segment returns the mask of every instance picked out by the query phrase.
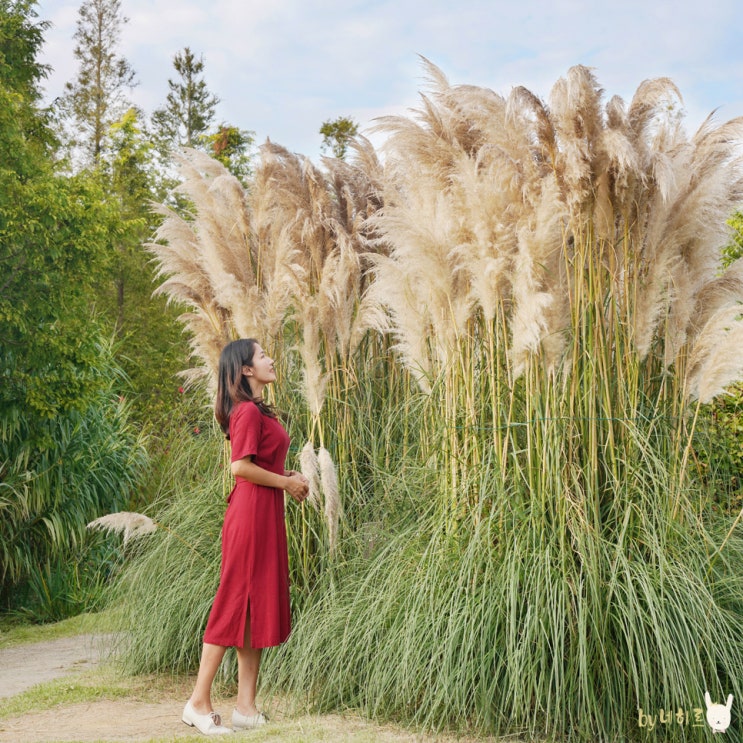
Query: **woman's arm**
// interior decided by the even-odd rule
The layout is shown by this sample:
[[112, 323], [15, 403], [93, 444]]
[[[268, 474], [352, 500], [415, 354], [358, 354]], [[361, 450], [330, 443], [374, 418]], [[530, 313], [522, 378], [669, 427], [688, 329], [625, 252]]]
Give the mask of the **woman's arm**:
[[281, 475], [274, 473], [259, 466], [249, 456], [231, 463], [231, 470], [233, 475], [258, 485], [280, 489], [285, 491], [298, 502], [302, 502], [308, 494], [308, 486], [303, 477], [296, 473]]

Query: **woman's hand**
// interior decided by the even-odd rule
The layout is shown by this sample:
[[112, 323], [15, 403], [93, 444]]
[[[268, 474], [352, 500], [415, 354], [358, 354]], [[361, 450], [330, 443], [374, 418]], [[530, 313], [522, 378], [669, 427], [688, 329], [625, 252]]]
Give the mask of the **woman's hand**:
[[233, 475], [259, 485], [284, 490], [295, 500], [300, 503], [306, 498], [309, 492], [309, 483], [306, 477], [300, 473], [293, 471], [285, 471], [284, 475], [272, 472], [261, 467], [253, 462], [252, 455], [232, 462], [231, 469]]
[[306, 498], [309, 492], [309, 484], [307, 478], [300, 473], [290, 471], [286, 477], [286, 484], [284, 485], [284, 489], [293, 499], [299, 503], [303, 502]]
[[301, 472], [293, 470], [285, 471], [285, 476], [288, 477], [297, 476], [304, 482], [309, 485], [309, 481]]

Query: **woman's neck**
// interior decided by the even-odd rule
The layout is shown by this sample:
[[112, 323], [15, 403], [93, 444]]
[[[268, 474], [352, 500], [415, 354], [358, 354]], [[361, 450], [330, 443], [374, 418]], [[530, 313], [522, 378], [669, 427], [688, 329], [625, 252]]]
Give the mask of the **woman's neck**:
[[263, 393], [265, 385], [259, 383], [255, 383], [249, 380], [249, 385], [251, 393], [253, 400], [258, 401], [262, 401], [263, 397]]

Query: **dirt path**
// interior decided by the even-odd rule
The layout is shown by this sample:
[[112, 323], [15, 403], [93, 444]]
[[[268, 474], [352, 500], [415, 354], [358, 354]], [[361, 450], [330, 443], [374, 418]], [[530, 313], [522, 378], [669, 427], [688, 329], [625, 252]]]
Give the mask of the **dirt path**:
[[[155, 677], [137, 680], [122, 698], [104, 698], [82, 703], [56, 704], [52, 707], [0, 719], [0, 743], [157, 743], [206, 738], [180, 721], [182, 706], [190, 691], [191, 680]], [[105, 664], [106, 635], [82, 635], [0, 649], [0, 707], [9, 704], [11, 698], [39, 684], [67, 677], [71, 685], [88, 683], [100, 673], [110, 673], [111, 689], [121, 680]], [[270, 730], [242, 734], [234, 740], [270, 741], [287, 741], [291, 743], [309, 743], [313, 741], [347, 741], [355, 743], [401, 743], [405, 741], [435, 741], [445, 743], [454, 739], [415, 735], [391, 726], [379, 726], [351, 715], [293, 716], [274, 703], [269, 706], [271, 717]], [[227, 725], [235, 702], [234, 698], [214, 698], [215, 708], [221, 712]]]
[[[171, 693], [163, 695], [162, 690], [150, 689], [145, 685], [132, 693], [133, 699], [103, 699], [82, 703], [62, 705], [0, 720], [0, 743], [60, 743], [68, 741], [85, 742], [142, 742], [154, 739], [167, 740], [201, 736], [181, 722], [182, 696], [188, 696], [185, 688], [172, 688]], [[105, 664], [109, 635], [80, 635], [70, 637], [0, 649], [0, 704], [37, 685], [67, 677], [72, 681], [84, 678], [83, 674]]]
[[0, 699], [10, 697], [20, 693], [37, 684], [53, 680], [61, 676], [94, 668], [101, 662], [106, 647], [107, 635], [81, 635], [74, 637], [62, 638], [41, 643], [29, 644], [0, 649]]
[[149, 703], [124, 700], [103, 700], [96, 702], [71, 705], [0, 721], [0, 742], [5, 743], [84, 743], [88, 742], [107, 743], [158, 741], [191, 736], [204, 737], [180, 722], [181, 703], [171, 702]]

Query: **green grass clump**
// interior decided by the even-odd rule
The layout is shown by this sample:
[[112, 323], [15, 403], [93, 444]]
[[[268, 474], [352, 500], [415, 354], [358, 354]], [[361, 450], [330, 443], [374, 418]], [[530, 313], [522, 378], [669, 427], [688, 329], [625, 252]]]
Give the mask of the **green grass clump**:
[[223, 438], [211, 427], [195, 437], [185, 438], [172, 448], [172, 455], [164, 461], [159, 495], [151, 509], [158, 527], [155, 533], [144, 536], [135, 543], [110, 598], [115, 608], [117, 626], [122, 632], [124, 668], [136, 674], [164, 670], [179, 672], [191, 670], [198, 664], [203, 630], [218, 583], [222, 519], [226, 505], [223, 484]]
[[[120, 556], [117, 547], [87, 533], [86, 524], [102, 514], [123, 509], [146, 467], [147, 459], [143, 438], [133, 427], [127, 405], [116, 399], [110, 383], [92, 399], [79, 401], [79, 407], [40, 421], [28, 416], [0, 424], [0, 510], [0, 611], [15, 612], [34, 622], [52, 622], [92, 609], [97, 605], [106, 583]], [[103, 358], [98, 374], [116, 377], [115, 365]]]
[[83, 703], [91, 703], [102, 700], [111, 700], [124, 699], [131, 696], [131, 689], [128, 683], [117, 678], [110, 672], [96, 672], [92, 674], [67, 676], [37, 685], [24, 692], [4, 701], [0, 713], [0, 720], [32, 713], [37, 710]]
[[[647, 518], [635, 540], [620, 536], [612, 542], [589, 532], [580, 544], [555, 531], [536, 529], [535, 518], [517, 507], [507, 520], [494, 515], [448, 535], [426, 520], [390, 538], [385, 548], [369, 560], [359, 558], [343, 566], [315, 595], [315, 601], [298, 617], [293, 637], [276, 655], [269, 656], [264, 682], [271, 688], [288, 691], [318, 713], [350, 706], [375, 719], [397, 719], [429, 729], [520, 734], [560, 740], [639, 740], [638, 711], [703, 707], [706, 687], [715, 699], [743, 692], [742, 582], [730, 568], [743, 565], [743, 543], [728, 544], [727, 558], [710, 569], [709, 546], [722, 538], [699, 528], [693, 540], [685, 530]], [[705, 731], [668, 730], [668, 740], [706, 740]], [[628, 502], [628, 518], [637, 506]]]
[[85, 613], [55, 623], [43, 625], [29, 624], [16, 615], [5, 615], [0, 618], [0, 648], [4, 648], [27, 643], [49, 641], [65, 637], [72, 637], [80, 634], [103, 633], [111, 633], [113, 626], [112, 613], [103, 611], [95, 614]]

